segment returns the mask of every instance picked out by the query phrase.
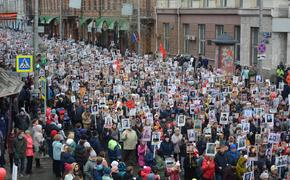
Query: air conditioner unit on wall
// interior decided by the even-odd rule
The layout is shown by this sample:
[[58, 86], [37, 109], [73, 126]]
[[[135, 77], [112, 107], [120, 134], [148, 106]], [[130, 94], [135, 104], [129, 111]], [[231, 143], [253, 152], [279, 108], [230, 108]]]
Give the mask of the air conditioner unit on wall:
[[194, 41], [196, 40], [196, 37], [193, 35], [187, 35], [186, 38], [187, 40]]

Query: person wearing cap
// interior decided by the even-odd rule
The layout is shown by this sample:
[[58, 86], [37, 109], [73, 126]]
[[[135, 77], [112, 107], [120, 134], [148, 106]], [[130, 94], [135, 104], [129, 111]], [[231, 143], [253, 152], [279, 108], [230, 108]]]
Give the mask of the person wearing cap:
[[91, 180], [93, 177], [93, 172], [95, 165], [96, 167], [96, 162], [97, 158], [96, 154], [93, 150], [90, 154], [89, 158], [85, 165], [83, 169], [84, 175], [84, 180]]
[[64, 164], [64, 168], [65, 172], [64, 170], [65, 173], [64, 180], [73, 180], [75, 176], [74, 177], [73, 170], [73, 164], [66, 163]]
[[269, 180], [279, 180], [279, 176], [278, 169], [276, 165], [272, 165], [270, 169], [271, 170], [269, 178]]
[[237, 152], [237, 145], [235, 144], [231, 144], [230, 146], [230, 150], [227, 152], [226, 153], [227, 158], [230, 165], [235, 166], [236, 166], [237, 163], [240, 157], [240, 154], [238, 150]]

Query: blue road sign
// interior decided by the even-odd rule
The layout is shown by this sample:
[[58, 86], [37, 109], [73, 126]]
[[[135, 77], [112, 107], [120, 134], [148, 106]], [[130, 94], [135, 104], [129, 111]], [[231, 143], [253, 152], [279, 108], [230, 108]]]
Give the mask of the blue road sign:
[[33, 56], [22, 55], [18, 55], [16, 58], [16, 72], [33, 72]]

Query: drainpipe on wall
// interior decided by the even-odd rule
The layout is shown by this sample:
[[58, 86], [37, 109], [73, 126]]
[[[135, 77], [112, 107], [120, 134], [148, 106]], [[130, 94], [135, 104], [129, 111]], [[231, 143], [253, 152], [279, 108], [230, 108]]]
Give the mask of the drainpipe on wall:
[[178, 2], [177, 14], [178, 22], [177, 21], [178, 25], [178, 36], [177, 34], [178, 38], [178, 50], [177, 54], [181, 53], [180, 52], [180, 0]]
[[158, 51], [158, 18], [157, 11], [157, 7], [155, 7], [156, 19], [155, 17], [156, 21], [155, 24], [156, 22], [155, 27], [156, 25], [155, 29], [156, 33], [155, 44], [156, 48], [155, 46], [155, 53], [159, 52]]

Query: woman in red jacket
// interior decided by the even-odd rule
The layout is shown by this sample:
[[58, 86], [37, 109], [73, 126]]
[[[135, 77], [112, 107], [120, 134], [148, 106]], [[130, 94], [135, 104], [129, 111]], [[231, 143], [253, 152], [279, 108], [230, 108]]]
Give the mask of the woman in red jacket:
[[26, 141], [27, 146], [26, 151], [27, 164], [26, 167], [26, 174], [31, 174], [32, 172], [32, 164], [34, 155], [33, 146], [33, 140], [29, 130], [26, 130], [25, 133], [24, 137]]
[[203, 178], [205, 180], [213, 180], [214, 178], [215, 168], [215, 164], [214, 159], [213, 157], [205, 156], [203, 162], [202, 162]]

